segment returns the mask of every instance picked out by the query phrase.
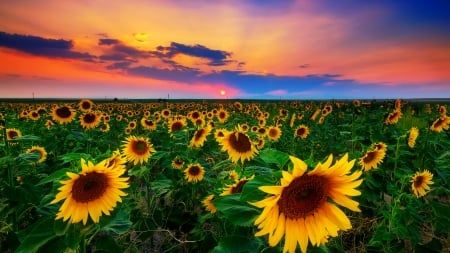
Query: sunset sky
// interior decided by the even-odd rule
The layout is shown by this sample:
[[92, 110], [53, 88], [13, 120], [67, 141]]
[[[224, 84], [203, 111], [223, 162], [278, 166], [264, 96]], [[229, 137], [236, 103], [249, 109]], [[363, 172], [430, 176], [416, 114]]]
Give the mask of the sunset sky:
[[130, 0], [126, 1], [96, 0], [2, 0], [0, 6], [0, 98], [46, 98], [50, 97], [67, 98], [202, 98], [287, 99], [450, 98], [450, 1], [402, 1], [384, 0], [372, 1], [350, 0], [337, 1], [275, 0]]

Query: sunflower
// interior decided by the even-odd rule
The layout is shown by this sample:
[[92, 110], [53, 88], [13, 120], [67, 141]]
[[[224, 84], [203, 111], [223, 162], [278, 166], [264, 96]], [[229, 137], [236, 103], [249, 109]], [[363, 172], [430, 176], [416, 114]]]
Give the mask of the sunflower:
[[153, 131], [157, 129], [157, 124], [152, 120], [147, 119], [143, 117], [140, 122], [142, 127], [151, 131]]
[[307, 165], [300, 159], [290, 156], [293, 166], [292, 173], [282, 171], [281, 185], [273, 186], [260, 186], [260, 190], [273, 195], [265, 199], [251, 204], [259, 208], [265, 208], [254, 223], [260, 230], [254, 236], [262, 236], [268, 234], [268, 240], [270, 247], [278, 244], [284, 235], [285, 236], [283, 252], [295, 252], [298, 243], [302, 252], [306, 252], [309, 240], [313, 246], [318, 246], [326, 242], [329, 236], [336, 237], [339, 230], [349, 230], [352, 226], [350, 221], [343, 211], [338, 208], [337, 203], [353, 211], [360, 212], [359, 203], [349, 198], [348, 196], [357, 196], [362, 193], [355, 189], [362, 183], [362, 179], [357, 180], [361, 175], [361, 171], [350, 173], [355, 161], [348, 161], [348, 154], [346, 154], [331, 167], [334, 156], [330, 155], [324, 164], [319, 163], [314, 170], [307, 172]]
[[171, 133], [178, 131], [179, 131], [184, 127], [187, 125], [186, 120], [184, 117], [176, 117], [171, 119], [170, 119], [168, 123], [169, 124], [169, 128], [168, 132]]
[[48, 130], [54, 125], [56, 124], [52, 121], [51, 120], [47, 120], [45, 124], [45, 125]]
[[135, 166], [139, 163], [142, 164], [147, 161], [151, 157], [151, 153], [156, 152], [152, 145], [149, 141], [148, 138], [140, 137], [131, 136], [127, 137], [122, 146], [122, 153], [125, 154], [127, 161], [133, 162]]
[[174, 169], [182, 169], [184, 165], [184, 161], [180, 158], [178, 156], [173, 159], [171, 164]]
[[295, 113], [293, 113], [289, 122], [289, 126], [292, 128], [295, 122], [296, 118], [297, 118]]
[[26, 150], [26, 153], [31, 154], [36, 154], [38, 155], [36, 163], [43, 163], [45, 161], [47, 157], [47, 153], [44, 147], [36, 146], [32, 146], [31, 148]]
[[29, 115], [29, 118], [33, 120], [34, 121], [36, 121], [40, 119], [40, 113], [39, 115], [38, 111], [31, 111]]
[[190, 165], [184, 170], [185, 174], [185, 179], [189, 181], [187, 182], [193, 182], [195, 183], [203, 180], [203, 178], [205, 171], [203, 167], [198, 163], [196, 164], [192, 164]]
[[87, 99], [82, 99], [78, 104], [78, 108], [83, 112], [88, 112], [92, 110], [94, 106], [94, 104], [91, 100]]
[[76, 113], [74, 109], [67, 105], [63, 105], [65, 106], [55, 106], [52, 110], [52, 119], [60, 124], [66, 124], [71, 122], [75, 117]]
[[400, 117], [401, 119], [402, 114], [400, 110], [394, 110], [393, 112], [389, 113], [386, 119], [385, 120], [385, 124], [396, 124], [398, 121]]
[[21, 137], [22, 135], [21, 131], [15, 128], [10, 128], [6, 129], [6, 134], [7, 140], [12, 141], [16, 138]]
[[440, 105], [438, 111], [441, 116], [446, 116], [447, 112], [447, 109], [445, 105], [441, 105], [441, 107]]
[[59, 192], [50, 204], [54, 204], [62, 200], [65, 200], [56, 216], [56, 219], [68, 220], [72, 223], [77, 223], [83, 220], [83, 225], [86, 225], [89, 215], [94, 223], [98, 223], [102, 213], [109, 215], [119, 201], [121, 203], [121, 197], [128, 195], [120, 189], [129, 188], [128, 177], [120, 177], [125, 171], [124, 167], [114, 168], [105, 167], [105, 162], [103, 161], [95, 165], [91, 162], [87, 162], [81, 158], [81, 163], [82, 171], [77, 174], [70, 172], [65, 173], [70, 179], [59, 182], [63, 185], [58, 188]]
[[88, 129], [92, 129], [98, 126], [101, 120], [100, 119], [101, 117], [96, 113], [92, 111], [90, 111], [81, 115], [79, 119], [80, 119], [80, 124], [83, 128]]
[[189, 147], [193, 147], [195, 148], [202, 147], [208, 135], [210, 134], [211, 130], [209, 127], [204, 127], [206, 128], [201, 128], [196, 131], [190, 142]]
[[169, 118], [171, 115], [171, 110], [169, 109], [165, 109], [161, 111], [161, 116], [164, 118]]
[[108, 132], [110, 129], [110, 125], [108, 123], [104, 123], [100, 128], [100, 131], [104, 132]]
[[229, 195], [241, 193], [243, 188], [245, 184], [254, 178], [254, 175], [249, 178], [244, 177], [239, 179], [236, 179], [234, 184], [228, 184], [220, 195], [220, 196], [224, 196]]
[[217, 118], [220, 123], [222, 123], [226, 122], [229, 116], [228, 112], [225, 109], [221, 108], [217, 111]]
[[213, 214], [217, 212], [217, 209], [214, 204], [213, 201], [215, 197], [215, 195], [211, 194], [212, 195], [208, 195], [204, 200], [203, 198], [202, 203], [206, 210]]
[[450, 117], [446, 116], [441, 116], [433, 122], [430, 128], [430, 130], [437, 132], [441, 132], [444, 130], [448, 130], [449, 128], [450, 121]]
[[412, 183], [411, 187], [413, 192], [416, 196], [418, 198], [423, 196], [427, 194], [430, 189], [429, 185], [433, 184], [432, 177], [433, 179], [433, 174], [429, 171], [427, 170], [422, 171], [424, 172], [416, 172], [414, 176], [412, 178], [410, 182]]
[[294, 137], [299, 137], [303, 139], [307, 138], [308, 135], [310, 131], [308, 127], [302, 124], [303, 125], [301, 125], [296, 129], [294, 133]]
[[274, 141], [278, 141], [280, 139], [282, 132], [280, 128], [276, 126], [269, 126], [267, 130], [267, 135], [268, 139]]
[[219, 139], [216, 138], [221, 146], [222, 146], [221, 151], [226, 151], [231, 159], [235, 164], [240, 159], [242, 163], [246, 160], [251, 160], [258, 152], [258, 151], [248, 135], [238, 126], [235, 131], [226, 131], [225, 136]]
[[310, 118], [311, 121], [315, 121], [315, 120], [320, 113], [321, 113], [321, 109], [316, 109], [316, 110], [312, 115]]
[[372, 150], [368, 150], [360, 160], [359, 163], [365, 171], [371, 170], [373, 168], [377, 168], [380, 163], [382, 163], [386, 153], [386, 149], [376, 149], [376, 148]]
[[231, 170], [233, 171], [230, 171], [228, 176], [230, 180], [231, 179], [234, 180], [238, 180], [239, 176], [237, 172], [235, 170]]
[[409, 132], [408, 142], [408, 146], [411, 148], [414, 148], [415, 144], [416, 144], [416, 140], [419, 134], [419, 129], [416, 127], [412, 127]]
[[265, 144], [265, 138], [260, 136], [260, 137], [257, 138], [257, 141], [256, 146], [258, 150], [264, 149], [263, 148]]

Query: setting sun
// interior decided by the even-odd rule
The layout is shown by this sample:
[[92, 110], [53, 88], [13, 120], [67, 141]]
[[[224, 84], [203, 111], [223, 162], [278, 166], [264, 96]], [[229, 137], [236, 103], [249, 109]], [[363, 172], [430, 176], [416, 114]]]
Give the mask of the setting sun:
[[226, 95], [226, 91], [225, 90], [221, 90], [220, 93], [222, 96]]

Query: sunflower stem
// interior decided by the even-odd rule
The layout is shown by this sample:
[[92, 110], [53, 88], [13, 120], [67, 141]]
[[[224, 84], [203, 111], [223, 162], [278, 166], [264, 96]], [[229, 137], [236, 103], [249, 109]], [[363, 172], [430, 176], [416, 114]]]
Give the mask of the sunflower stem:
[[86, 253], [86, 238], [84, 234], [83, 233], [80, 243], [79, 247], [80, 245], [80, 251], [78, 252], [82, 253]]

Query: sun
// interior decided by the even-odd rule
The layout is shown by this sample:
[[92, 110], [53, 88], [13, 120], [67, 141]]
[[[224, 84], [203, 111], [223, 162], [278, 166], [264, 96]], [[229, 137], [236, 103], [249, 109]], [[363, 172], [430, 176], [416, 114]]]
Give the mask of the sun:
[[220, 93], [221, 96], [225, 96], [226, 95], [226, 91], [225, 90], [221, 90]]

